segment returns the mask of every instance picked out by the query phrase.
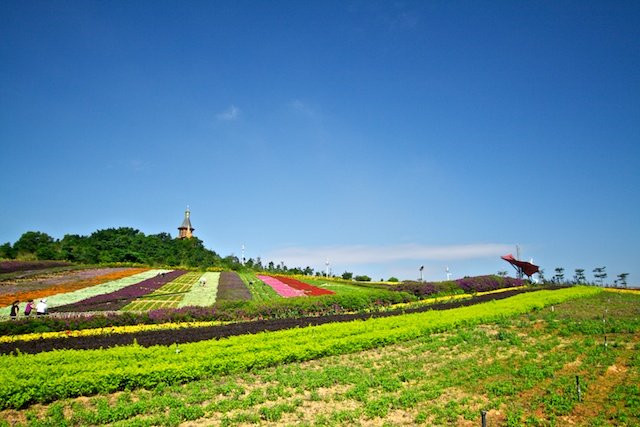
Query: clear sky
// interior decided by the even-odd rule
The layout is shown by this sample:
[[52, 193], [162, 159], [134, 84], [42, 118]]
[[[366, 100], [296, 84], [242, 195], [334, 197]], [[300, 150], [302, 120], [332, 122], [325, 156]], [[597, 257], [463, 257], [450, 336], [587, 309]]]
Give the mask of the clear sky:
[[570, 277], [574, 269], [606, 266], [610, 280], [627, 271], [631, 283], [640, 285], [640, 2], [634, 1], [254, 1], [4, 1], [0, 2], [0, 242], [15, 242], [24, 231], [39, 230], [58, 238], [70, 233], [85, 234], [108, 227], [130, 226], [149, 234], [168, 232], [175, 236], [188, 204], [196, 236], [221, 255], [239, 254], [244, 243], [247, 256], [322, 269], [328, 257], [333, 273], [349, 271], [374, 277], [417, 278], [419, 265], [425, 265], [424, 279], [443, 279], [448, 266], [454, 278], [511, 269], [499, 256], [521, 247], [522, 259], [532, 258], [551, 276], [555, 267], [564, 267]]

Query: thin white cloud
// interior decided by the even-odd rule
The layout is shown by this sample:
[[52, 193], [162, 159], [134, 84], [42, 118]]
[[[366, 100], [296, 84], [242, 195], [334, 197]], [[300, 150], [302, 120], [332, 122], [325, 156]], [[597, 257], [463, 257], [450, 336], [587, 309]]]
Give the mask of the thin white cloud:
[[297, 113], [301, 114], [310, 118], [315, 119], [319, 117], [319, 113], [313, 108], [307, 104], [303, 102], [298, 99], [293, 99], [289, 104], [290, 108]]
[[240, 109], [233, 105], [231, 105], [228, 109], [216, 115], [216, 118], [221, 121], [232, 121], [238, 119], [240, 113]]
[[388, 263], [406, 260], [435, 261], [461, 260], [485, 258], [503, 255], [512, 250], [513, 244], [502, 244], [491, 243], [485, 244], [450, 245], [446, 246], [430, 246], [414, 244], [379, 246], [354, 245], [312, 248], [298, 247], [289, 247], [276, 250], [266, 255], [264, 259], [275, 259], [284, 261], [288, 265], [292, 266], [305, 265], [314, 265], [329, 259], [333, 264], [352, 265], [379, 263]]

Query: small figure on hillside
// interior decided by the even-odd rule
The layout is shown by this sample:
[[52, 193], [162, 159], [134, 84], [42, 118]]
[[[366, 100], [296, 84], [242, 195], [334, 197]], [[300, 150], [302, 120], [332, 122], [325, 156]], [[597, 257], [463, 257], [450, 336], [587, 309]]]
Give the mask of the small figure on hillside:
[[24, 315], [28, 317], [31, 313], [34, 308], [34, 305], [33, 300], [29, 300], [25, 306]]
[[48, 314], [48, 310], [47, 301], [46, 299], [42, 299], [36, 306], [36, 314], [39, 316]]
[[19, 301], [17, 300], [12, 303], [10, 314], [11, 318], [15, 320], [19, 311]]

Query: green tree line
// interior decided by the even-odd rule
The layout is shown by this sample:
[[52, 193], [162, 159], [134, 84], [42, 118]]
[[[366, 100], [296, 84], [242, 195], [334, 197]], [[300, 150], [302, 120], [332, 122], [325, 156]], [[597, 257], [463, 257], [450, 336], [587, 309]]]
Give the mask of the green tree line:
[[134, 263], [152, 266], [159, 265], [197, 267], [211, 267], [232, 268], [237, 260], [233, 257], [222, 258], [215, 252], [204, 247], [203, 242], [196, 237], [189, 239], [173, 239], [169, 233], [146, 235], [137, 229], [126, 227], [99, 230], [88, 236], [69, 234], [58, 240], [45, 233], [37, 231], [26, 231], [14, 244], [6, 243], [0, 246], [0, 258], [17, 259], [66, 260], [74, 263], [89, 264], [118, 263]]

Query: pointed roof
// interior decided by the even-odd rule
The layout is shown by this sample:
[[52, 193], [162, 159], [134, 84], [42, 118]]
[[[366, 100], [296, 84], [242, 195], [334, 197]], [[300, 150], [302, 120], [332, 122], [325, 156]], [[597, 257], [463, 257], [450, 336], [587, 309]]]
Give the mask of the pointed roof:
[[194, 229], [191, 224], [190, 219], [190, 211], [188, 207], [187, 206], [187, 210], [185, 212], [185, 217], [180, 227], [178, 227], [179, 231], [181, 229], [187, 229], [193, 231]]

